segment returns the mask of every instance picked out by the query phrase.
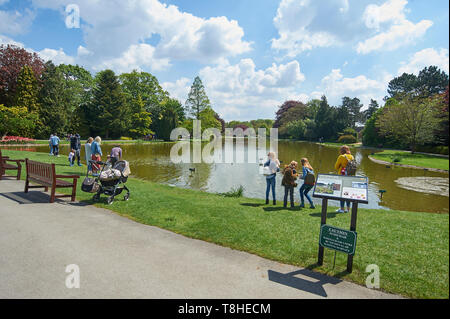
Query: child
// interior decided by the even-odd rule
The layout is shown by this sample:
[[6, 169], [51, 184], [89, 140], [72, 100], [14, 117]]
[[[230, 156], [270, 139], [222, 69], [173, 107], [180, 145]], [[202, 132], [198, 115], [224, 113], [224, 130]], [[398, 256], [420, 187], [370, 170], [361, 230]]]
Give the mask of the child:
[[289, 192], [290, 200], [290, 204], [293, 209], [294, 206], [293, 189], [298, 185], [295, 183], [296, 177], [294, 172], [296, 168], [297, 163], [294, 161], [292, 161], [289, 166], [285, 166], [283, 173], [282, 186], [286, 187], [285, 188], [284, 203], [284, 208], [288, 207], [287, 206], [287, 198]]
[[68, 157], [70, 165], [71, 166], [75, 165], [74, 164], [74, 162], [75, 150], [73, 149], [71, 149], [71, 152], [70, 152]]
[[[314, 180], [314, 171], [307, 158], [303, 158], [301, 159], [302, 169], [302, 178], [304, 182], [299, 191], [300, 193], [301, 202], [300, 207], [304, 209], [304, 197], [306, 197], [310, 203], [310, 207], [311, 209], [315, 209], [314, 203], [313, 202], [311, 198], [308, 194], [308, 193], [314, 186], [315, 181]], [[309, 175], [309, 177], [306, 176]]]

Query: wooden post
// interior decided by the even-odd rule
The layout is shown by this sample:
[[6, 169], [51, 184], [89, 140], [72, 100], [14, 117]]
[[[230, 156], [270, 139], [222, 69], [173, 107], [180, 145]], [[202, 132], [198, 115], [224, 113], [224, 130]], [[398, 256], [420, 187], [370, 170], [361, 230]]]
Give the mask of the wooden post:
[[[327, 214], [328, 199], [324, 198], [322, 200], [321, 223], [321, 226], [325, 224], [326, 224]], [[323, 265], [324, 251], [324, 247], [320, 246], [320, 244], [319, 243], [318, 261], [318, 265]]]
[[[358, 203], [353, 201], [352, 206], [351, 222], [350, 229], [352, 231], [356, 231], [356, 227], [357, 215]], [[352, 272], [353, 260], [353, 255], [348, 255], [347, 264], [347, 272], [350, 273]]]

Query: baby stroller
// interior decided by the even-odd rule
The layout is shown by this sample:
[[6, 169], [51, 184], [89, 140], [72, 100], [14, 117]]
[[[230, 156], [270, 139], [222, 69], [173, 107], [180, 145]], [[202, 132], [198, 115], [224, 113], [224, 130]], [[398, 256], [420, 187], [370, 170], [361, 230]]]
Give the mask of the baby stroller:
[[90, 164], [97, 164], [102, 166], [99, 175], [95, 178], [86, 178], [82, 186], [82, 190], [88, 192], [95, 193], [92, 200], [95, 202], [99, 201], [101, 193], [108, 196], [107, 201], [108, 204], [112, 204], [114, 198], [125, 190], [128, 192], [124, 196], [124, 200], [127, 201], [130, 195], [130, 191], [125, 184], [130, 173], [129, 164], [127, 161], [122, 160], [116, 161], [112, 167], [110, 160], [105, 162], [90, 160]]

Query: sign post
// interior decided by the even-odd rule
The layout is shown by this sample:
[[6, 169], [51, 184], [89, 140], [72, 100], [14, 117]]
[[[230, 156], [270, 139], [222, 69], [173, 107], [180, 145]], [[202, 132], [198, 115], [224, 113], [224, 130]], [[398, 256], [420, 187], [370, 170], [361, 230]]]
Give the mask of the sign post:
[[[356, 229], [358, 203], [368, 203], [368, 178], [360, 176], [352, 176], [325, 174], [318, 174], [317, 180], [314, 188], [313, 197], [322, 198], [321, 227], [319, 239], [318, 265], [323, 265], [324, 251], [324, 247], [348, 254], [347, 263], [347, 272], [352, 273], [353, 257], [355, 253], [357, 236]], [[327, 214], [328, 199], [351, 201], [352, 203], [350, 230], [341, 229], [326, 224]]]

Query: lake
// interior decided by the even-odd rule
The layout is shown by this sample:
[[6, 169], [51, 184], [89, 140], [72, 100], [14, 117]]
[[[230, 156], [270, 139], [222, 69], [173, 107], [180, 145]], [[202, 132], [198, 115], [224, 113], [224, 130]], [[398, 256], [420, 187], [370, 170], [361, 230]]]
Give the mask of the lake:
[[[266, 181], [264, 176], [260, 174], [260, 167], [258, 162], [266, 159], [256, 159], [256, 163], [231, 164], [217, 163], [174, 164], [170, 161], [170, 150], [174, 144], [170, 143], [140, 143], [131, 145], [122, 145], [124, 159], [129, 161], [132, 175], [146, 180], [210, 192], [228, 192], [232, 187], [244, 186], [244, 196], [255, 198], [265, 198]], [[378, 208], [415, 211], [449, 213], [448, 185], [448, 174], [423, 170], [391, 166], [391, 168], [373, 162], [367, 157], [376, 150], [361, 148], [356, 148], [351, 151], [359, 163], [357, 175], [367, 176], [369, 180], [369, 204], [359, 204], [364, 208]], [[278, 141], [278, 157], [283, 164], [287, 164], [292, 160], [299, 162], [302, 157], [308, 158], [316, 173], [331, 173], [335, 174], [334, 165], [338, 155], [338, 148], [329, 147], [308, 142], [292, 141]], [[278, 200], [282, 201], [284, 192], [281, 182], [282, 175], [277, 174], [276, 195]], [[48, 152], [48, 146], [32, 146], [25, 149], [31, 151]], [[404, 181], [415, 181], [419, 183], [425, 183], [423, 187], [419, 186], [404, 185]], [[66, 145], [61, 145], [61, 156], [67, 156], [70, 148]], [[436, 191], [428, 186], [434, 183], [441, 185], [445, 191]], [[113, 146], [104, 144], [102, 148], [104, 154], [108, 154]], [[298, 186], [295, 193], [295, 200], [299, 202]], [[330, 205], [338, 206], [339, 202], [330, 200]], [[242, 151], [247, 155], [247, 141]], [[381, 199], [380, 190], [386, 190]], [[315, 203], [320, 204], [321, 199], [314, 199]], [[84, 146], [82, 146], [82, 156], [84, 160]], [[190, 168], [195, 168], [195, 172], [191, 172]], [[20, 149], [18, 146], [10, 149]], [[419, 189], [427, 192], [416, 191]]]

